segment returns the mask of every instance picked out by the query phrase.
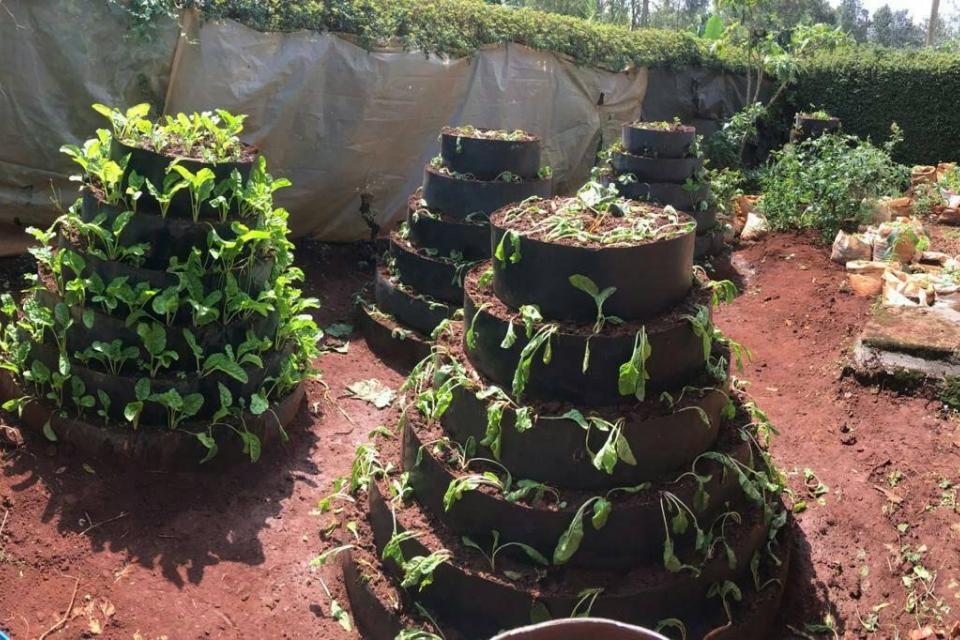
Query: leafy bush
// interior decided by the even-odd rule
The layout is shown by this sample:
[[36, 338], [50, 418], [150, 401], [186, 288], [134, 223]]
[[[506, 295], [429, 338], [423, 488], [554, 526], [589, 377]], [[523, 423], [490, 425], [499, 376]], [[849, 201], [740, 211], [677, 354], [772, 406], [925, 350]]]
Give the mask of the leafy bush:
[[349, 34], [364, 48], [394, 44], [435, 54], [468, 55], [484, 45], [514, 42], [537, 49], [554, 51], [571, 57], [579, 63], [620, 71], [631, 65], [720, 65], [719, 58], [710, 53], [706, 43], [689, 33], [654, 29], [631, 30], [624, 27], [593, 22], [569, 16], [500, 6], [477, 0], [109, 0], [127, 10], [139, 27], [158, 16], [175, 12], [178, 7], [195, 7], [207, 18], [230, 18], [259, 31], [292, 31], [301, 29]]
[[775, 229], [820, 229], [826, 239], [831, 239], [842, 226], [863, 222], [873, 203], [878, 197], [899, 195], [909, 182], [909, 169], [892, 161], [891, 151], [901, 139], [899, 128], [893, 125], [890, 139], [880, 147], [855, 137], [841, 134], [828, 134], [796, 144], [791, 144], [773, 154], [773, 163], [761, 178], [763, 193], [759, 206]]
[[797, 109], [822, 108], [842, 120], [844, 131], [862, 137], [881, 139], [894, 121], [903, 127], [905, 141], [896, 150], [895, 159], [908, 164], [935, 164], [940, 161], [960, 157], [960, 121], [953, 100], [960, 90], [960, 54], [929, 49], [902, 50], [859, 47], [850, 50], [819, 54], [808, 64], [792, 90], [791, 100]]

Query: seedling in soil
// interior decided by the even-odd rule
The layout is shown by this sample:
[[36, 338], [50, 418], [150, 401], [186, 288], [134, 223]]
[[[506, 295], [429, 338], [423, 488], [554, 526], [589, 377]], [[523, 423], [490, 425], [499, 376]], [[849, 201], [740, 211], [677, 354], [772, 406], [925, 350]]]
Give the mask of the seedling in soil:
[[[700, 527], [695, 514], [686, 504], [672, 493], [665, 491], [661, 493], [660, 504], [664, 528], [664, 541], [663, 560], [665, 568], [672, 573], [677, 573], [683, 570], [688, 570], [698, 577], [700, 573], [700, 568], [682, 563], [674, 552], [674, 544], [672, 534], [679, 535], [685, 534], [692, 520], [696, 533], [696, 546], [698, 550], [706, 548], [707, 544], [706, 535]], [[671, 510], [675, 513], [670, 519], [668, 525], [667, 510]]]
[[124, 407], [124, 416], [126, 420], [132, 424], [134, 430], [138, 429], [140, 417], [144, 407], [144, 403], [151, 397], [151, 383], [149, 379], [145, 378], [140, 378], [135, 385], [135, 396], [136, 400], [129, 403]]
[[[618, 461], [631, 465], [637, 465], [635, 457], [623, 432], [624, 419], [619, 419], [615, 422], [610, 422], [599, 416], [585, 416], [578, 410], [572, 409], [559, 416], [541, 416], [540, 420], [551, 419], [564, 419], [573, 421], [585, 430], [585, 449], [590, 454], [593, 466], [598, 470], [612, 474]], [[594, 429], [607, 435], [606, 440], [599, 450], [595, 452], [591, 449], [590, 440], [591, 433]]]
[[543, 349], [542, 360], [543, 364], [549, 364], [552, 358], [552, 351], [551, 342], [553, 335], [557, 333], [558, 327], [553, 324], [545, 324], [531, 337], [521, 352], [512, 382], [513, 395], [519, 398], [525, 390], [530, 378], [530, 369], [534, 358], [539, 351]]
[[163, 325], [156, 323], [140, 323], [137, 327], [137, 332], [149, 357], [149, 361], [141, 364], [142, 368], [150, 373], [150, 378], [156, 378], [160, 370], [167, 368], [180, 357], [176, 351], [166, 349], [166, 330]]
[[584, 526], [583, 521], [588, 509], [592, 507], [591, 524], [595, 530], [602, 529], [606, 524], [612, 509], [612, 503], [606, 498], [602, 496], [594, 496], [583, 503], [573, 517], [568, 527], [561, 535], [554, 550], [552, 561], [554, 565], [566, 564], [578, 550], [582, 542], [584, 534]]
[[407, 531], [397, 533], [395, 529], [393, 536], [384, 547], [382, 554], [382, 560], [392, 560], [400, 567], [403, 572], [401, 583], [402, 588], [411, 588], [415, 586], [421, 591], [433, 582], [433, 573], [439, 566], [452, 558], [452, 553], [444, 548], [433, 552], [426, 556], [415, 556], [407, 560], [402, 551], [401, 545], [404, 541], [416, 538], [420, 534]]
[[658, 622], [654, 629], [655, 632], [662, 632], [668, 629], [672, 629], [679, 633], [681, 640], [687, 640], [687, 634], [686, 627], [682, 620], [675, 618], [666, 618]]
[[618, 389], [621, 396], [634, 396], [637, 400], [642, 402], [645, 398], [646, 382], [651, 378], [646, 369], [646, 363], [652, 353], [651, 347], [647, 338], [645, 326], [637, 332], [631, 358], [620, 366], [618, 378]]
[[[740, 602], [742, 599], [742, 594], [740, 589], [735, 582], [729, 580], [725, 580], [721, 583], [713, 583], [707, 591], [707, 598], [718, 597], [720, 598], [727, 617], [727, 623], [721, 629], [728, 629], [732, 627], [734, 622], [731, 601]], [[716, 630], [708, 635], [712, 636], [720, 630]]]
[[91, 346], [83, 351], [75, 354], [76, 359], [82, 363], [86, 363], [92, 360], [97, 363], [112, 375], [119, 375], [127, 362], [134, 361], [140, 356], [140, 350], [135, 346], [124, 346], [122, 340], [118, 339], [108, 342], [94, 341]]
[[[517, 264], [522, 258], [520, 246], [521, 246], [521, 239], [519, 233], [509, 228], [503, 235], [494, 251], [494, 257], [502, 264]], [[508, 256], [507, 247], [508, 242], [510, 247]]]
[[[489, 553], [479, 544], [467, 536], [462, 536], [462, 541], [464, 545], [477, 551], [482, 554], [489, 564], [491, 572], [496, 572], [496, 561], [497, 555], [505, 549], [514, 548], [521, 550], [527, 557], [536, 563], [545, 566], [549, 566], [549, 561], [538, 551], [532, 547], [523, 543], [515, 542], [508, 542], [500, 544], [500, 535], [499, 531], [494, 530], [491, 532], [492, 544]], [[504, 572], [510, 578], [510, 572]]]
[[804, 487], [809, 497], [816, 500], [818, 504], [825, 505], [827, 501], [823, 497], [829, 492], [829, 488], [820, 480], [812, 469], [804, 468], [803, 471], [804, 483]]
[[580, 274], [575, 274], [568, 277], [571, 285], [584, 292], [592, 298], [597, 308], [597, 313], [593, 333], [586, 341], [582, 366], [582, 372], [586, 373], [589, 365], [590, 353], [590, 340], [601, 332], [607, 322], [619, 325], [624, 321], [619, 317], [612, 315], [608, 316], [603, 313], [603, 306], [607, 299], [617, 291], [617, 287], [607, 287], [601, 291], [591, 278]]

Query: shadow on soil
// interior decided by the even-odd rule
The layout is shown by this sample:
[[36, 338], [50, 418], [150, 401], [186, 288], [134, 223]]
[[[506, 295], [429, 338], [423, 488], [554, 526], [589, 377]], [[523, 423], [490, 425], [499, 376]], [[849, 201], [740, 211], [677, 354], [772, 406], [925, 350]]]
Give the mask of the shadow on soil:
[[158, 568], [164, 577], [179, 587], [200, 582], [207, 567], [223, 561], [257, 565], [264, 561], [264, 551], [257, 535], [280, 513], [282, 501], [291, 495], [297, 481], [312, 485], [318, 470], [310, 460], [310, 452], [317, 440], [310, 427], [314, 419], [304, 401], [289, 428], [290, 441], [265, 451], [258, 464], [241, 463], [230, 468], [214, 467], [200, 471], [170, 472], [126, 468], [120, 460], [96, 459], [71, 453], [69, 445], [46, 445], [41, 437], [25, 433], [29, 441], [5, 461], [4, 474], [14, 479], [11, 488], [16, 495], [40, 483], [47, 498], [42, 517], [43, 522], [55, 521], [60, 535], [85, 537], [94, 551], [109, 550], [126, 554], [128, 561], [149, 569]]
[[846, 626], [839, 615], [835, 603], [831, 600], [829, 586], [817, 578], [815, 567], [811, 558], [812, 549], [804, 533], [792, 516], [789, 520], [789, 528], [791, 539], [791, 563], [776, 629], [786, 630], [792, 628], [805, 635], [793, 634], [783, 637], [828, 637], [823, 634], [831, 632], [824, 628], [815, 629], [813, 625], [824, 625], [827, 620], [833, 619], [835, 637], [846, 637], [845, 632]]

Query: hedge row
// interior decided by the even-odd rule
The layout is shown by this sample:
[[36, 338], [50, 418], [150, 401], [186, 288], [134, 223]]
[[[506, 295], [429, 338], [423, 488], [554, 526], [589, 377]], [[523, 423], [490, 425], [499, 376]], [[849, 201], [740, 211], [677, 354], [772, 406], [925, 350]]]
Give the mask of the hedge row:
[[[476, 0], [121, 0], [142, 23], [161, 13], [173, 14], [184, 6], [197, 7], [206, 18], [230, 18], [261, 31], [292, 31], [302, 29], [350, 34], [362, 46], [369, 48], [391, 44], [438, 54], [467, 55], [484, 45], [514, 42], [567, 55], [578, 62], [620, 72], [631, 65], [672, 67], [687, 65], [742, 70], [735, 51], [728, 48], [721, 58], [711, 52], [707, 43], [687, 33], [653, 29], [635, 30], [531, 10], [505, 7]], [[886, 139], [892, 121], [901, 125], [906, 139], [896, 152], [897, 160], [908, 163], [927, 163], [960, 158], [960, 112], [953, 105], [954, 96], [960, 95], [960, 54], [927, 50], [856, 49], [844, 52], [820, 54], [787, 95], [796, 109], [823, 108], [843, 119], [846, 131], [878, 141]]]
[[955, 101], [960, 94], [960, 55], [932, 50], [858, 49], [816, 58], [794, 88], [792, 99], [801, 110], [814, 104], [841, 118], [846, 131], [862, 137], [868, 136], [878, 143], [888, 137], [891, 123], [896, 122], [903, 128], [904, 140], [896, 149], [894, 155], [898, 161], [910, 164], [934, 164], [940, 161], [960, 159], [960, 112]]
[[697, 65], [717, 66], [722, 64], [701, 41], [687, 33], [653, 29], [632, 31], [623, 27], [592, 22], [572, 17], [490, 4], [477, 0], [191, 0], [206, 17], [233, 19], [261, 31], [289, 31], [302, 29], [350, 33], [366, 48], [397, 42], [407, 48], [454, 56], [467, 54], [484, 45], [515, 42], [537, 49], [555, 51], [569, 56], [580, 63], [620, 71], [631, 65], [644, 66]]

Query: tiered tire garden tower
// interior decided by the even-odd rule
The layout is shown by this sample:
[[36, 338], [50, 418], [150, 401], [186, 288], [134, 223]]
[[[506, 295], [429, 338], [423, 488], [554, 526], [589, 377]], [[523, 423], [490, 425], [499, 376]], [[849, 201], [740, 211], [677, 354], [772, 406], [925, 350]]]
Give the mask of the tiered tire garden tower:
[[614, 188], [590, 182], [575, 197], [528, 201], [503, 208], [491, 217], [492, 262], [473, 267], [465, 278], [464, 321], [445, 324], [431, 355], [417, 366], [406, 384], [408, 402], [396, 437], [383, 437], [359, 447], [351, 478], [338, 485], [354, 492], [356, 506], [343, 517], [356, 525], [328, 555], [339, 554], [354, 617], [365, 639], [392, 640], [404, 629], [420, 628], [426, 637], [485, 639], [499, 631], [546, 619], [593, 615], [656, 628], [675, 638], [767, 639], [778, 608], [788, 564], [781, 476], [772, 466], [765, 450], [771, 424], [728, 378], [728, 360], [743, 357], [745, 349], [722, 336], [711, 324], [712, 307], [733, 295], [731, 284], [708, 281], [692, 266], [696, 223], [686, 214], [619, 197]]
[[697, 223], [694, 256], [698, 258], [714, 254], [723, 248], [723, 235], [717, 224], [716, 209], [712, 205], [709, 185], [706, 180], [696, 128], [676, 122], [638, 122], [623, 124], [620, 142], [610, 150], [609, 165], [605, 170], [622, 195], [629, 198], [648, 201], [671, 206], [694, 217]]
[[221, 111], [171, 117], [155, 122], [146, 119], [148, 105], [138, 105], [124, 112], [95, 106], [113, 125], [79, 147], [69, 145], [62, 148], [80, 167], [81, 197], [46, 231], [32, 230], [40, 245], [31, 250], [39, 266], [18, 306], [10, 296], [4, 300], [3, 359], [5, 408], [18, 408], [25, 423], [42, 431], [48, 439], [66, 442], [86, 452], [131, 458], [155, 467], [191, 465], [210, 458], [256, 460], [267, 441], [279, 439], [301, 404], [304, 379], [312, 375], [320, 332], [307, 310], [318, 302], [302, 296], [295, 283], [303, 276], [293, 265], [285, 210], [273, 207], [273, 191], [290, 183], [267, 174], [265, 159], [238, 139], [244, 118]]
[[360, 310], [364, 334], [372, 349], [385, 360], [408, 369], [429, 353], [429, 337], [436, 326], [460, 310], [463, 299], [463, 278], [469, 266], [490, 257], [488, 218], [490, 214], [509, 203], [518, 202], [532, 196], [549, 197], [552, 184], [549, 167], [541, 167], [540, 139], [523, 131], [490, 130], [464, 126], [443, 128], [440, 135], [440, 154], [425, 166], [422, 187], [409, 197], [406, 220], [389, 236], [386, 257], [378, 267], [373, 289], [373, 303], [361, 302]]

